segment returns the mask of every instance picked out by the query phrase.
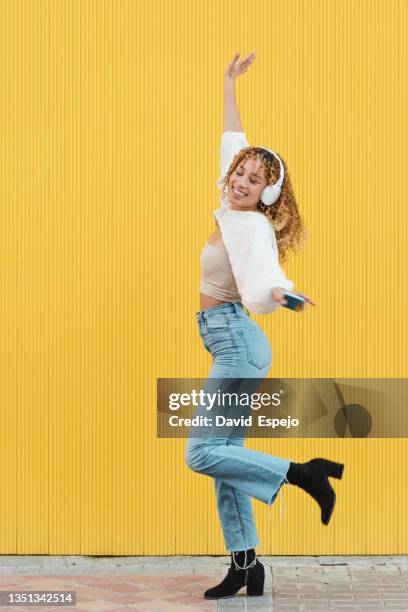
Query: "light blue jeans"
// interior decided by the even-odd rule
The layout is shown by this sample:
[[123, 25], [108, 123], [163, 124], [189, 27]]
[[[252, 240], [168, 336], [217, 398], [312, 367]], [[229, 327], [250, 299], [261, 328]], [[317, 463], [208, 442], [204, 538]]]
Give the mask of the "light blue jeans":
[[[186, 446], [186, 463], [193, 471], [213, 477], [217, 501], [217, 507], [227, 551], [238, 551], [253, 548], [260, 543], [255, 525], [251, 496], [271, 506], [281, 487], [287, 481], [286, 476], [290, 464], [290, 460], [245, 448], [245, 429], [241, 426], [225, 426], [221, 429], [214, 426], [194, 430], [194, 437], [190, 434]], [[204, 309], [196, 313], [200, 336], [206, 349], [213, 356], [213, 366], [205, 385], [205, 392], [215, 393], [219, 390], [223, 393], [239, 392], [239, 379], [244, 379], [244, 392], [254, 392], [269, 371], [272, 360], [272, 352], [267, 336], [255, 321], [251, 319], [240, 302], [229, 302]], [[235, 405], [231, 406], [216, 406], [215, 413], [231, 418], [245, 417], [254, 412], [247, 406]], [[199, 405], [194, 415], [214, 416], [214, 409], [208, 412], [207, 405]]]

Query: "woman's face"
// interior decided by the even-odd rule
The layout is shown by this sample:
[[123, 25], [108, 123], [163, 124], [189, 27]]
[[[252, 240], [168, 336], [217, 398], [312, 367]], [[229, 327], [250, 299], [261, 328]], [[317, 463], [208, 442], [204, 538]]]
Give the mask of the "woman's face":
[[231, 175], [228, 184], [228, 198], [231, 205], [231, 209], [244, 211], [251, 210], [258, 210], [261, 192], [267, 185], [264, 175], [264, 170], [262, 161], [254, 158], [249, 158], [241, 161]]

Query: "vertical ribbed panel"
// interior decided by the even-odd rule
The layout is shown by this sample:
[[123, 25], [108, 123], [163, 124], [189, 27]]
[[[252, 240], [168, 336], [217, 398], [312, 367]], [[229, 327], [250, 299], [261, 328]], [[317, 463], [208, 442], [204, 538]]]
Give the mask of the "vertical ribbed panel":
[[[407, 4], [404, 0], [284, 1], [180, 1], [20, 0], [1, 3], [0, 313], [0, 475], [1, 553], [100, 554], [217, 554], [225, 551], [217, 516], [212, 479], [192, 473], [184, 463], [184, 440], [156, 440], [155, 378], [207, 376], [211, 363], [197, 333], [199, 251], [214, 227], [222, 114], [222, 73], [235, 51], [257, 51], [257, 62], [237, 83], [241, 116], [250, 143], [274, 147], [287, 162], [309, 237], [305, 251], [284, 267], [288, 277], [319, 303], [302, 317], [285, 310], [256, 318], [272, 341], [272, 377], [401, 377], [407, 376], [407, 38]], [[335, 484], [339, 499], [330, 528], [321, 526], [317, 506], [297, 489], [284, 487], [282, 523], [278, 502], [271, 508], [254, 501], [264, 554], [380, 554], [408, 552], [408, 530], [403, 510], [407, 505], [406, 440], [248, 440], [252, 447], [296, 460], [325, 455], [346, 463], [344, 481]]]

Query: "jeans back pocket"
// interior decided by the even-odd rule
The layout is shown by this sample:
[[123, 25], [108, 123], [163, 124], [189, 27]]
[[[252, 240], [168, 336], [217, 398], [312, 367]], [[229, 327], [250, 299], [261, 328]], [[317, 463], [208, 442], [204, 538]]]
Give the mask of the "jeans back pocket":
[[267, 338], [264, 333], [260, 328], [252, 327], [247, 327], [247, 329], [238, 329], [235, 331], [241, 339], [246, 349], [248, 363], [259, 369], [263, 369], [266, 367], [271, 365], [272, 359], [272, 350]]

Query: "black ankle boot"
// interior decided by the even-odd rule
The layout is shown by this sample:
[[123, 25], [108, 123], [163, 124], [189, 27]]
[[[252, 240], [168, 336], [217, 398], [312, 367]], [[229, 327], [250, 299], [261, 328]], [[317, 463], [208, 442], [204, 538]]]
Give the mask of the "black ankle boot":
[[[207, 590], [204, 594], [204, 598], [210, 599], [232, 598], [245, 585], [247, 589], [247, 595], [252, 596], [259, 596], [263, 595], [265, 573], [264, 567], [257, 558], [254, 549], [248, 549], [250, 550], [231, 553], [231, 565], [226, 576], [221, 583]], [[247, 553], [246, 558], [247, 562], [245, 564], [245, 553]]]
[[290, 484], [294, 484], [303, 489], [313, 497], [321, 507], [321, 520], [326, 526], [329, 522], [336, 502], [336, 495], [328, 479], [329, 476], [341, 479], [343, 474], [344, 465], [324, 459], [317, 458], [305, 463], [291, 463], [288, 471], [286, 477]]

